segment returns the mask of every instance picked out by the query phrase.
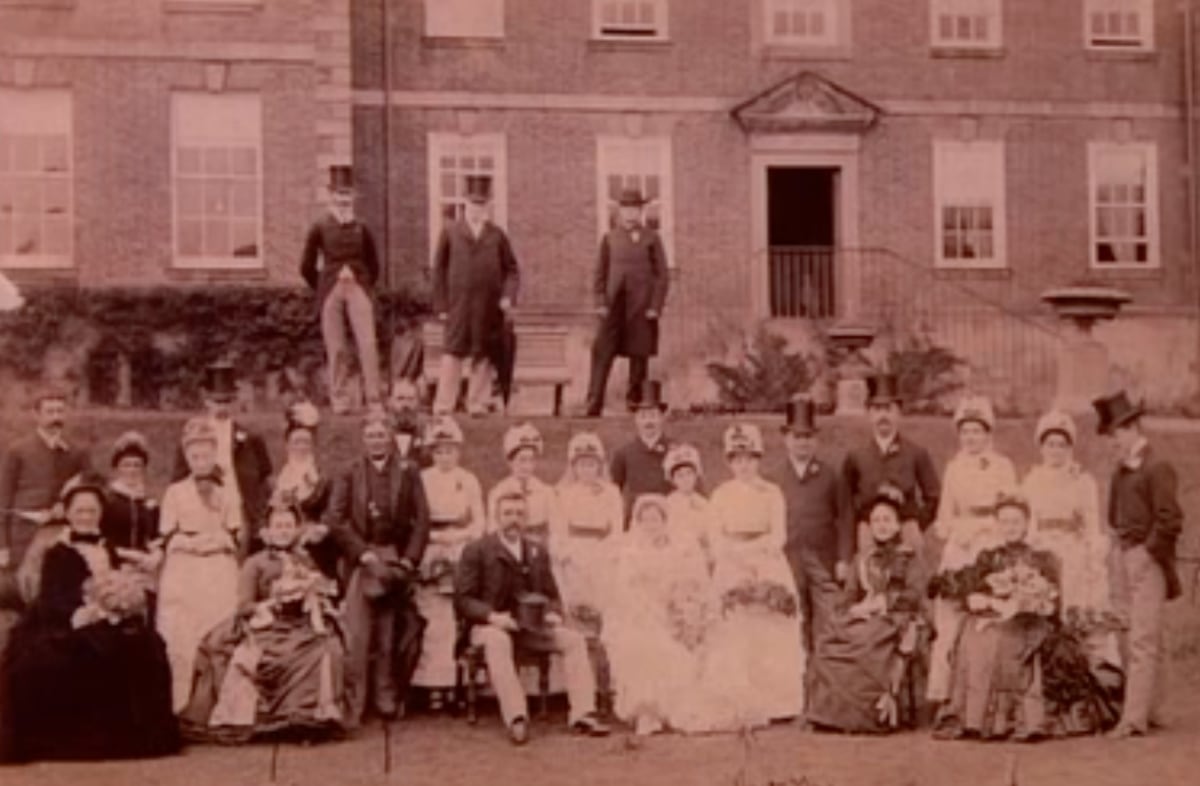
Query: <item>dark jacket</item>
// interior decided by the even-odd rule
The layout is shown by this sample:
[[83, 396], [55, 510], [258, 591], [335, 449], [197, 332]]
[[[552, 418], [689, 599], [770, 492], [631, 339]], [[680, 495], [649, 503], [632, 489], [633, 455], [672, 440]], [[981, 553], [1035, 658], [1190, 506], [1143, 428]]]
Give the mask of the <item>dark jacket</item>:
[[111, 486], [106, 491], [106, 496], [100, 528], [106, 542], [117, 548], [128, 548], [147, 550], [151, 541], [155, 540], [159, 534], [159, 519], [160, 511], [155, 500], [148, 498], [135, 498]]
[[[359, 284], [370, 293], [379, 277], [379, 266], [376, 247], [372, 234], [362, 222], [356, 219], [346, 224], [342, 224], [330, 214], [311, 226], [306, 240], [299, 272], [310, 288], [316, 291], [318, 309], [336, 283], [342, 269], [348, 267]], [[323, 267], [318, 265], [318, 259], [323, 259]]]
[[[257, 532], [265, 514], [270, 498], [273, 469], [269, 453], [261, 436], [243, 428], [235, 420], [233, 424], [232, 457], [237, 486], [243, 505], [243, 530], [239, 535], [240, 559], [244, 559], [250, 553], [258, 548]], [[176, 453], [172, 482], [184, 479], [190, 474], [183, 451], [181, 446]]]
[[651, 309], [661, 314], [669, 288], [669, 275], [666, 254], [658, 233], [651, 228], [640, 226], [631, 231], [621, 227], [610, 230], [602, 240], [593, 281], [593, 292], [597, 305], [607, 309], [597, 340], [611, 341], [616, 355], [627, 356], [654, 356], [658, 348], [658, 320], [647, 319], [646, 312]]
[[850, 497], [856, 519], [863, 520], [866, 513], [865, 509], [885, 481], [904, 493], [905, 503], [902, 513], [905, 520], [916, 520], [923, 531], [936, 519], [940, 488], [939, 477], [929, 453], [925, 448], [898, 435], [885, 454], [881, 451], [873, 438], [849, 451], [843, 463], [842, 475]]
[[86, 452], [77, 449], [51, 450], [39, 434], [35, 432], [11, 443], [0, 466], [0, 522], [4, 523], [0, 546], [11, 549], [11, 565], [16, 566], [20, 561], [37, 526], [12, 512], [49, 510], [57, 501], [63, 485], [72, 477], [91, 468], [91, 462]]
[[358, 458], [345, 473], [334, 482], [330, 500], [324, 516], [324, 523], [330, 527], [330, 535], [352, 565], [357, 564], [362, 555], [371, 545], [394, 546], [399, 556], [410, 561], [415, 566], [420, 564], [429, 539], [429, 510], [418, 468], [410, 462], [399, 462], [394, 455], [389, 457], [385, 469], [390, 475], [390, 487], [392, 496], [391, 515], [381, 520], [373, 520], [369, 512], [370, 492], [368, 473], [376, 471], [367, 457]]
[[1138, 468], [1134, 469], [1122, 462], [1114, 473], [1110, 487], [1108, 516], [1110, 525], [1124, 550], [1143, 544], [1147, 550], [1162, 567], [1166, 579], [1168, 600], [1179, 597], [1182, 590], [1175, 563], [1175, 547], [1182, 529], [1183, 513], [1178, 498], [1178, 484], [1177, 473], [1171, 464], [1157, 457], [1151, 449], [1147, 449]]
[[435, 313], [446, 312], [444, 351], [457, 357], [486, 357], [494, 351], [494, 344], [502, 335], [504, 316], [499, 306], [501, 298], [506, 297], [515, 304], [519, 283], [518, 263], [505, 233], [489, 221], [484, 224], [478, 239], [473, 236], [466, 222], [459, 220], [446, 227], [439, 237], [433, 261], [433, 301]]
[[856, 535], [855, 522], [846, 487], [841, 481], [836, 470], [818, 459], [814, 459], [806, 466], [804, 477], [800, 478], [790, 459], [772, 475], [784, 494], [787, 519], [787, 538], [784, 550], [792, 560], [803, 551], [815, 553], [832, 574], [837, 561], [849, 564], [853, 556]]
[[623, 496], [626, 528], [633, 504], [638, 496], [651, 493], [664, 494], [670, 493], [672, 487], [664, 472], [663, 461], [670, 443], [664, 434], [654, 446], [648, 448], [639, 436], [614, 451], [610, 464], [611, 479], [621, 490]]
[[499, 533], [492, 533], [465, 546], [458, 564], [455, 583], [455, 606], [458, 614], [468, 627], [487, 623], [489, 614], [494, 612], [515, 614], [518, 596], [526, 592], [540, 593], [550, 599], [550, 611], [562, 615], [562, 604], [546, 549], [526, 539], [522, 539], [522, 560], [517, 560], [501, 541]]

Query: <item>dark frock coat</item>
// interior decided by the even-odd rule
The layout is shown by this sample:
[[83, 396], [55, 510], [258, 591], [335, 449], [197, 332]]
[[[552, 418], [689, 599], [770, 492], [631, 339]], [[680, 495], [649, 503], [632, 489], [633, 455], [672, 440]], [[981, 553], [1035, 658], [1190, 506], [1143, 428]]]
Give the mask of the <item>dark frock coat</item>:
[[499, 302], [504, 297], [515, 303], [519, 282], [518, 264], [506, 234], [491, 222], [486, 222], [477, 240], [464, 220], [458, 220], [442, 231], [436, 248], [433, 267], [433, 302], [435, 312], [446, 313], [444, 351], [456, 357], [484, 358], [494, 354], [496, 341], [503, 335], [504, 315]]
[[647, 357], [657, 355], [659, 320], [646, 317], [647, 310], [653, 310], [661, 314], [669, 287], [669, 277], [666, 254], [659, 235], [654, 229], [639, 226], [631, 231], [621, 227], [609, 231], [602, 240], [593, 285], [597, 305], [607, 309], [596, 338], [616, 355], [628, 357]]

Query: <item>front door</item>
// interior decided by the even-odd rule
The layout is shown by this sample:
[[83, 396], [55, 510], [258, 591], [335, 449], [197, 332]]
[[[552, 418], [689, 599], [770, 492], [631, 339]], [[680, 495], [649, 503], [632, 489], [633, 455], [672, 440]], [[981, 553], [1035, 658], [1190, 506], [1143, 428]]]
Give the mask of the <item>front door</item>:
[[835, 212], [837, 180], [840, 172], [836, 167], [769, 166], [766, 171], [768, 264], [768, 298], [771, 317], [821, 319], [833, 318], [836, 314], [835, 257], [837, 219]]

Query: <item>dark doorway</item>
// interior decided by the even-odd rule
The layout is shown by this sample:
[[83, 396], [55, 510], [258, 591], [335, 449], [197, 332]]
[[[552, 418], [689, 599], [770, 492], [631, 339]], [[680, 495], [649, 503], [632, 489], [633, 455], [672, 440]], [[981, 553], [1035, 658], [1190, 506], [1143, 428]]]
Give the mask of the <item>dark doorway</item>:
[[834, 268], [836, 239], [835, 197], [838, 172], [837, 168], [792, 167], [769, 167], [767, 171], [769, 286], [771, 317], [828, 318], [835, 316], [835, 272]]

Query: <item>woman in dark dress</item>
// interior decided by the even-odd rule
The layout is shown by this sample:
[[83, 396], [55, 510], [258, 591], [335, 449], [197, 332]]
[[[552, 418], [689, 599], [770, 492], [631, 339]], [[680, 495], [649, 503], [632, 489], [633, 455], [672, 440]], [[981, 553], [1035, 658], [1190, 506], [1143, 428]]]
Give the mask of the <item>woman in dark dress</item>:
[[50, 759], [108, 759], [149, 757], [175, 753], [180, 745], [176, 722], [171, 709], [170, 672], [163, 641], [147, 624], [145, 606], [147, 578], [128, 568], [120, 569], [115, 549], [101, 538], [100, 525], [104, 496], [103, 481], [87, 479], [71, 486], [62, 493], [69, 529], [45, 554], [38, 596], [13, 633], [0, 668], [0, 761], [17, 762]]
[[275, 481], [274, 499], [298, 508], [302, 516], [301, 540], [312, 559], [326, 576], [336, 578], [340, 554], [326, 527], [320, 523], [330, 498], [331, 484], [330, 479], [317, 462], [317, 434], [320, 418], [318, 409], [308, 401], [301, 401], [292, 405], [285, 414], [285, 460]]
[[105, 508], [100, 526], [104, 541], [114, 548], [148, 551], [152, 542], [159, 536], [159, 510], [157, 501], [147, 495], [146, 471], [149, 461], [149, 448], [146, 438], [138, 432], [130, 431], [121, 435], [114, 444], [111, 462], [113, 473], [107, 491]]

